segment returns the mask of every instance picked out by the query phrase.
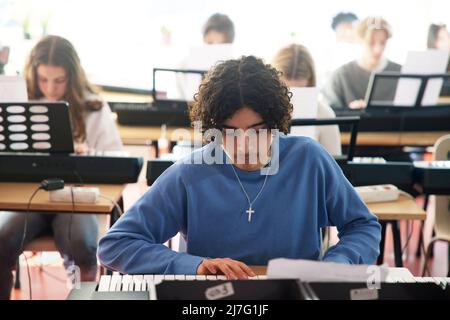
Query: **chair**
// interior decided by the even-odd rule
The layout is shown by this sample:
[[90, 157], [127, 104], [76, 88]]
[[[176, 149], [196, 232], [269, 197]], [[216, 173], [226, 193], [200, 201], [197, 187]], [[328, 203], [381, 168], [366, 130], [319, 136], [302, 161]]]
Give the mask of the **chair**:
[[[438, 241], [446, 241], [450, 244], [450, 196], [435, 196], [435, 208], [434, 227], [435, 235], [431, 239], [427, 247], [425, 254], [422, 276], [429, 272], [427, 266], [429, 258], [430, 258], [433, 244]], [[435, 150], [433, 160], [450, 160], [450, 134], [441, 137], [436, 142], [434, 148]], [[448, 276], [450, 276], [450, 267], [448, 267]]]
[[[52, 235], [44, 235], [35, 239], [25, 246], [23, 251], [42, 252], [47, 252], [58, 251], [56, 244]], [[105, 235], [109, 228], [110, 222], [110, 216], [105, 214], [97, 214], [99, 224], [98, 241]], [[20, 267], [19, 260], [18, 258], [14, 286], [16, 289], [20, 289], [21, 285], [20, 280]], [[39, 269], [42, 271], [42, 264]]]

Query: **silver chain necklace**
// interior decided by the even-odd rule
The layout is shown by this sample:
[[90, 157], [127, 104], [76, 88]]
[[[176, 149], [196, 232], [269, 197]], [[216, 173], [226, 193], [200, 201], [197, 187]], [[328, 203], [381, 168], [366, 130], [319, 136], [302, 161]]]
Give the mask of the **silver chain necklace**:
[[260, 190], [253, 200], [254, 201], [250, 201], [250, 199], [233, 165], [234, 164], [230, 164], [237, 179], [243, 192], [245, 195], [249, 205], [248, 211], [247, 209], [246, 212], [248, 215], [248, 221], [251, 222], [252, 214], [256, 212], [252, 209], [252, 207], [253, 203], [257, 200], [259, 196], [262, 192], [266, 184], [268, 178], [268, 174], [266, 174], [266, 176], [264, 180], [264, 182]]

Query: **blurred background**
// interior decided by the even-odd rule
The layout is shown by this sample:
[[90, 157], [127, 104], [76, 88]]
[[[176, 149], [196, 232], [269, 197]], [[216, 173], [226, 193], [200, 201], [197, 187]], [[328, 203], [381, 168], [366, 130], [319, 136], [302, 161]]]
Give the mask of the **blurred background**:
[[[153, 67], [177, 67], [190, 46], [202, 44], [203, 39], [202, 28], [208, 17], [217, 12], [226, 14], [234, 21], [235, 31], [234, 51], [237, 55], [253, 54], [270, 61], [276, 51], [281, 47], [292, 42], [301, 43], [310, 49], [315, 60], [319, 77], [331, 67], [328, 54], [336, 42], [335, 33], [331, 26], [333, 16], [340, 12], [352, 12], [361, 19], [367, 16], [383, 16], [392, 26], [393, 34], [385, 53], [391, 60], [403, 64], [408, 50], [426, 50], [427, 32], [430, 23], [450, 23], [450, 0], [416, 0], [402, 1], [380, 0], [376, 1], [336, 0], [297, 1], [289, 0], [272, 1], [268, 0], [224, 0], [129, 0], [125, 1], [97, 0], [0, 0], [0, 47], [10, 47], [9, 60], [3, 72], [10, 75], [21, 73], [27, 54], [34, 44], [46, 33], [64, 36], [75, 45], [90, 79], [94, 84], [150, 90], [152, 86], [151, 72]], [[356, 50], [346, 50], [348, 62], [358, 56]]]

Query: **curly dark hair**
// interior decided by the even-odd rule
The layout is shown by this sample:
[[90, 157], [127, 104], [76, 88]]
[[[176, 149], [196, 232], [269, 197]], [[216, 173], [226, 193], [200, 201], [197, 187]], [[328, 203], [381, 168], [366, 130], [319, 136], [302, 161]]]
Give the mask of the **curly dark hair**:
[[192, 122], [201, 121], [203, 131], [210, 129], [221, 129], [225, 121], [234, 115], [236, 111], [244, 107], [249, 107], [261, 116], [270, 129], [276, 129], [288, 134], [293, 108], [291, 101], [292, 94], [280, 77], [280, 72], [262, 60], [253, 56], [243, 56], [238, 59], [228, 60], [220, 63], [215, 66], [207, 73], [199, 87], [199, 92], [194, 96], [194, 100], [190, 107], [190, 117]]

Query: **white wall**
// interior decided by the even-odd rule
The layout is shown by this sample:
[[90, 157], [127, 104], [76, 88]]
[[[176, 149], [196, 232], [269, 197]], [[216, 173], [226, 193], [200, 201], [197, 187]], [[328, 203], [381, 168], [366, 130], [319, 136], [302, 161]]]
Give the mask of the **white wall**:
[[[228, 13], [236, 25], [236, 46], [241, 53], [257, 55], [269, 60], [279, 47], [295, 40], [307, 46], [314, 53], [317, 66], [327, 62], [326, 50], [333, 43], [333, 33], [330, 26], [332, 16], [341, 11], [352, 11], [362, 18], [368, 15], [382, 15], [392, 24], [394, 35], [390, 42], [386, 53], [392, 60], [402, 63], [409, 49], [425, 49], [427, 28], [430, 22], [445, 22], [450, 25], [450, 0], [379, 0], [375, 1], [347, 0], [257, 0], [188, 0], [129, 0], [125, 1], [97, 0], [0, 0], [0, 42], [11, 46], [11, 61], [6, 70], [10, 73], [22, 70], [24, 59], [29, 49], [41, 34], [41, 21], [49, 17], [48, 29], [49, 33], [62, 35], [74, 43], [93, 82], [145, 88], [151, 88], [151, 69], [155, 66], [176, 66], [189, 45], [201, 43], [201, 27], [209, 15], [216, 12]], [[21, 26], [26, 16], [30, 17], [33, 40], [24, 41], [21, 36]], [[165, 44], [161, 31], [162, 26], [171, 31], [171, 44]]]

